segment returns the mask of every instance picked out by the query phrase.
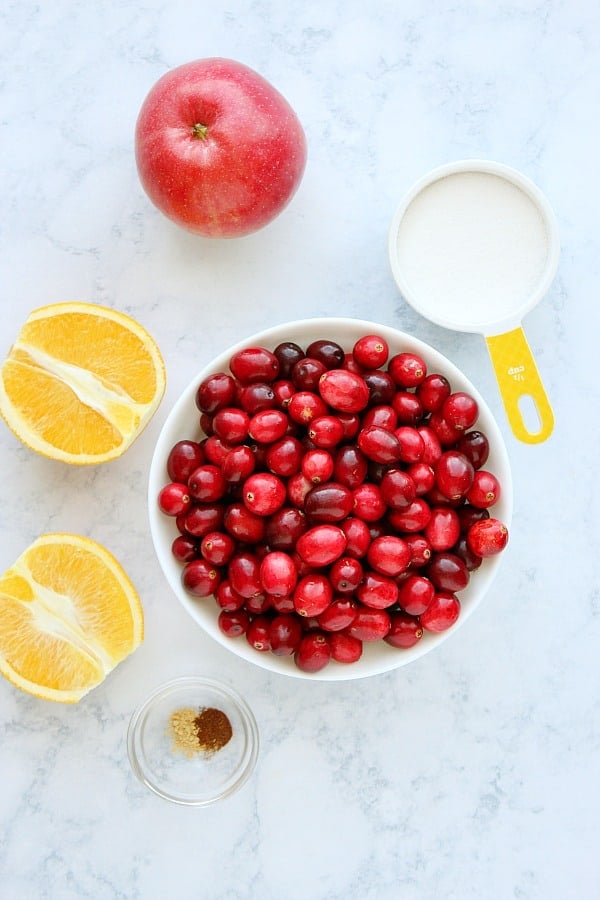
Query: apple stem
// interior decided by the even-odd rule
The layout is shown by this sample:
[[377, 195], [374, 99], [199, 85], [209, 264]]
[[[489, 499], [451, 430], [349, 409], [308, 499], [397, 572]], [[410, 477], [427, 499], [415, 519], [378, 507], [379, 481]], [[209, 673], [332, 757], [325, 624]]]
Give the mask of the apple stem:
[[205, 124], [196, 123], [192, 128], [192, 135], [196, 138], [206, 140], [208, 132], [208, 128]]

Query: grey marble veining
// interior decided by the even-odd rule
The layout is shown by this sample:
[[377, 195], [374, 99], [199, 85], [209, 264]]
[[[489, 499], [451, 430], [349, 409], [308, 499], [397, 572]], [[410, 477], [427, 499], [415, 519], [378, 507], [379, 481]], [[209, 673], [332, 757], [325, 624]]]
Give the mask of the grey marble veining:
[[[119, 557], [142, 595], [147, 637], [139, 650], [75, 708], [43, 703], [0, 682], [0, 895], [1, 899], [190, 900], [397, 900], [592, 900], [600, 895], [600, 730], [598, 526], [598, 359], [600, 10], [595, 0], [532, 2], [320, 2], [196, 4], [178, 1], [37, 4], [26, 0], [0, 10], [2, 215], [0, 222], [2, 357], [31, 308], [73, 298], [113, 305], [137, 317], [158, 338], [168, 366], [168, 394], [151, 424], [123, 459], [97, 469], [80, 471], [37, 457], [0, 428], [3, 495], [0, 506], [1, 572], [42, 532], [64, 530], [93, 536]], [[392, 673], [353, 683], [310, 683], [276, 676], [236, 659], [198, 630], [171, 594], [153, 554], [147, 522], [146, 481], [154, 442], [174, 398], [214, 353], [262, 327], [298, 317], [345, 314], [398, 326], [435, 346], [463, 369], [485, 395], [507, 439], [515, 485], [513, 534], [500, 575], [474, 617], [435, 653]], [[439, 163], [470, 156], [494, 158], [520, 169], [544, 189], [559, 219], [562, 245], [559, 273], [548, 295], [524, 323], [555, 411], [556, 429], [548, 443], [530, 448], [510, 435], [482, 338], [443, 330], [421, 319], [398, 295], [387, 263], [387, 231], [397, 202], [414, 180]], [[288, 97], [306, 128], [310, 159], [300, 190], [286, 211], [265, 230], [239, 241], [210, 242], [179, 231], [150, 205], [138, 182], [133, 154], [133, 124], [148, 89], [165, 70], [199, 56], [231, 56], [259, 70]], [[237, 795], [202, 811], [171, 806], [141, 787], [129, 770], [125, 739], [130, 713], [150, 689], [168, 677], [195, 672], [218, 676], [241, 689], [257, 714], [262, 748], [254, 777]]]

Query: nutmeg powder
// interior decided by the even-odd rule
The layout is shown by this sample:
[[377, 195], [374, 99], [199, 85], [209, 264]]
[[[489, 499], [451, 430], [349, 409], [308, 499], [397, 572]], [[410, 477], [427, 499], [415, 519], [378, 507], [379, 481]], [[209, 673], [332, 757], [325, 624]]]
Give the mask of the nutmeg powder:
[[223, 711], [213, 707], [201, 708], [186, 707], [175, 710], [170, 716], [167, 733], [171, 737], [173, 751], [183, 752], [189, 759], [201, 753], [211, 755], [223, 748], [231, 739], [233, 732], [230, 720]]

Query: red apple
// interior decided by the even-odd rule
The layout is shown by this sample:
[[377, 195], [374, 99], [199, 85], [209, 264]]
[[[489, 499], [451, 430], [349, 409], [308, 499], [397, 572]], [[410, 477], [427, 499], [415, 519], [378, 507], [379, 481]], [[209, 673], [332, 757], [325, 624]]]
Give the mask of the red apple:
[[142, 186], [151, 200], [166, 216], [187, 229], [205, 236], [226, 238], [243, 236], [264, 227], [281, 212], [297, 190], [305, 168], [307, 151], [304, 131], [295, 113], [283, 96], [258, 73], [238, 62], [220, 58], [209, 58], [188, 63], [171, 70], [159, 79], [144, 101], [136, 124], [135, 141], [136, 161]]

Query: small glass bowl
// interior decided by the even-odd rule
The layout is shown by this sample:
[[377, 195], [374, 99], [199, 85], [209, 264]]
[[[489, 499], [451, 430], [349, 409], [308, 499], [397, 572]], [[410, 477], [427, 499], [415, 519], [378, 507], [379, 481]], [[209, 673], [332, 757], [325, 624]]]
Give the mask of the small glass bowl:
[[[128, 754], [133, 771], [137, 778], [156, 794], [175, 803], [191, 806], [204, 806], [231, 795], [245, 783], [254, 769], [258, 757], [259, 736], [255, 717], [246, 702], [230, 687], [205, 677], [187, 676], [172, 680], [159, 687], [140, 705], [131, 718], [127, 735]], [[169, 729], [171, 717], [176, 711], [190, 708], [197, 710], [215, 708], [225, 713], [231, 724], [232, 736], [224, 746], [212, 753], [196, 752], [189, 754], [175, 745], [173, 736]]]

